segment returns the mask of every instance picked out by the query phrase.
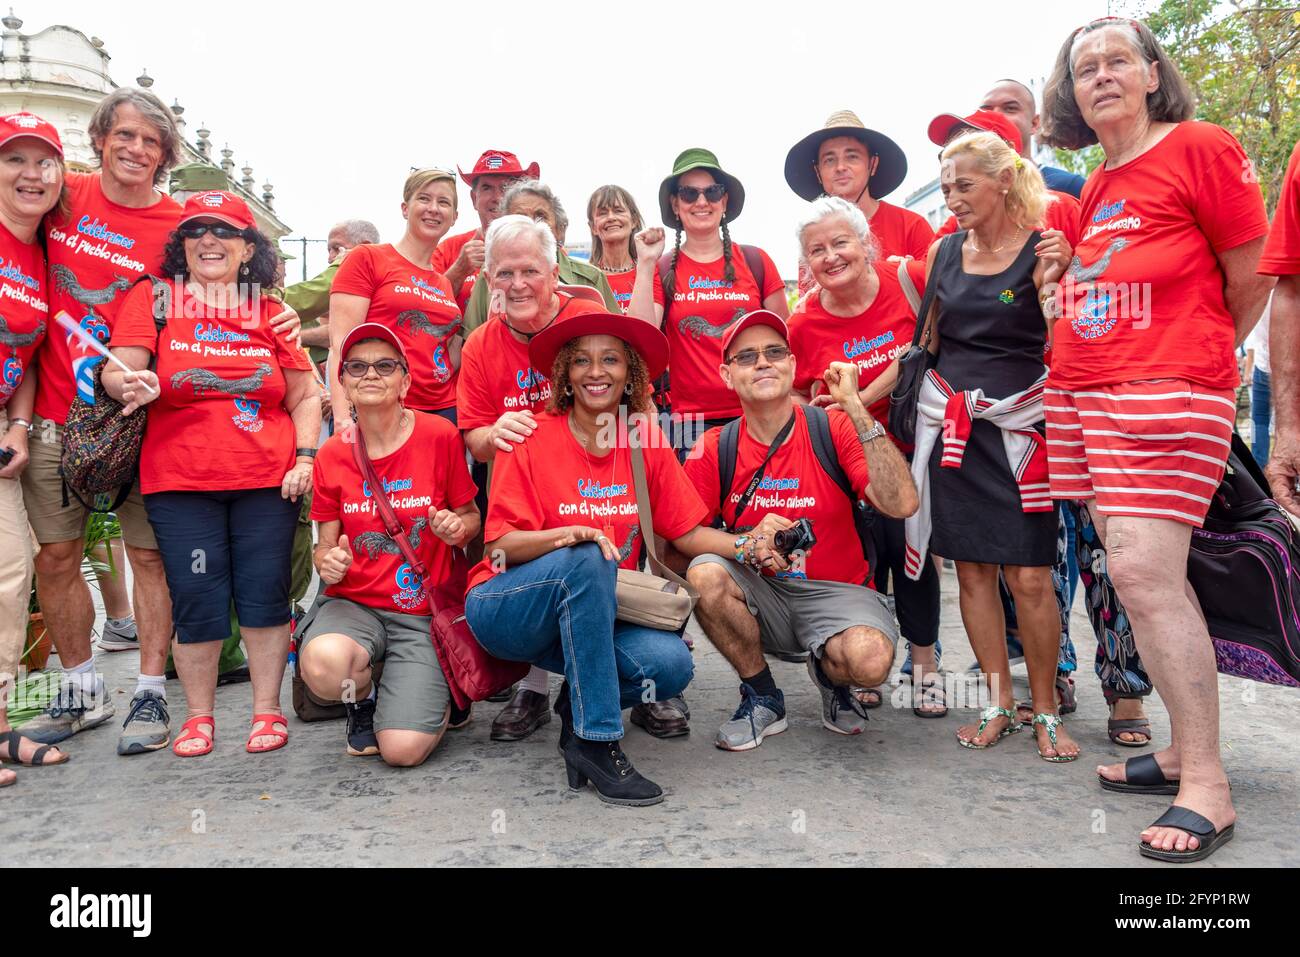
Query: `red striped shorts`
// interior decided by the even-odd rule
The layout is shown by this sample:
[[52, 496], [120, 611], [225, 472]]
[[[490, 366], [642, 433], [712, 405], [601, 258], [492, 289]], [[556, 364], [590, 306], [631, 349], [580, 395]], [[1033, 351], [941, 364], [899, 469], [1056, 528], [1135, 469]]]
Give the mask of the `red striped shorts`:
[[1162, 379], [1083, 388], [1076, 391], [1048, 388], [1043, 391], [1051, 496], [1060, 499], [1096, 499], [1097, 509], [1104, 514], [1168, 519], [1200, 527], [1225, 470], [1235, 419], [1235, 391], [1202, 386], [1182, 379]]

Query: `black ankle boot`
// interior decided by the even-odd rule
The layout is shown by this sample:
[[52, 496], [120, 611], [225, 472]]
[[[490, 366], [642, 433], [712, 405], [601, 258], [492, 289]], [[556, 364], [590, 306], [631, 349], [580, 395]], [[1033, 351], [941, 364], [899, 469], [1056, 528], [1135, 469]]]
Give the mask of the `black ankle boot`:
[[589, 741], [573, 736], [564, 750], [569, 787], [574, 790], [581, 790], [589, 782], [595, 786], [600, 800], [607, 803], [632, 806], [646, 806], [660, 803], [663, 799], [662, 789], [636, 771], [622, 750], [619, 741]]
[[574, 738], [571, 706], [567, 681], [564, 681], [560, 687], [554, 706], [554, 710], [561, 720], [561, 726], [558, 744], [559, 753], [564, 757], [565, 749], [570, 739]]

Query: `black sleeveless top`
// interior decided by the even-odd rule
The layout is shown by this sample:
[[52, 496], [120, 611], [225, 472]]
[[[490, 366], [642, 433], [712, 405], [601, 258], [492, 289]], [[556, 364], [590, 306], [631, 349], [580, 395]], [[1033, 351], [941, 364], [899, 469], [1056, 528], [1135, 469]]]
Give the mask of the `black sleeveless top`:
[[939, 350], [937, 367], [940, 375], [956, 390], [982, 388], [989, 398], [1003, 398], [1031, 386], [1043, 372], [1047, 329], [1032, 277], [1038, 260], [1033, 251], [1042, 234], [1033, 231], [1016, 259], [1002, 272], [989, 276], [969, 274], [963, 269], [961, 247], [968, 233], [962, 230], [940, 246], [932, 271], [937, 280]]

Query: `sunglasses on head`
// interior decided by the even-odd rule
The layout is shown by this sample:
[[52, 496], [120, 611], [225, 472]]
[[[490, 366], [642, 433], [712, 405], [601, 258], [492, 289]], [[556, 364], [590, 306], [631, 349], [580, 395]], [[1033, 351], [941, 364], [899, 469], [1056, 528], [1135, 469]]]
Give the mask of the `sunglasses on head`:
[[[733, 363], [741, 367], [751, 367], [757, 364], [760, 353], [758, 349], [745, 349], [724, 360], [729, 364]], [[785, 345], [772, 344], [761, 350], [762, 356], [770, 363], [778, 363], [791, 355], [791, 349]]]
[[217, 239], [227, 240], [244, 237], [244, 229], [222, 223], [214, 222], [189, 222], [178, 227], [178, 232], [184, 239], [199, 239], [210, 231]]
[[386, 378], [393, 375], [400, 367], [405, 373], [406, 367], [399, 359], [385, 358], [373, 362], [357, 359], [345, 360], [342, 364], [343, 370], [352, 377], [358, 379], [364, 378], [372, 367], [380, 377]]
[[687, 203], [694, 203], [702, 193], [708, 202], [713, 203], [719, 202], [726, 194], [726, 185], [715, 183], [703, 189], [684, 185], [679, 185], [676, 189], [676, 194], [679, 199]]

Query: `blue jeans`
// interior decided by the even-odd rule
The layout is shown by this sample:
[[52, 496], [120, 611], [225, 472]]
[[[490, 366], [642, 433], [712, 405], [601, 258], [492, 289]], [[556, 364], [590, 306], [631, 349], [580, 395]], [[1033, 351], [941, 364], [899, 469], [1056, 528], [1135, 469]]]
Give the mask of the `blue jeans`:
[[1252, 455], [1262, 469], [1267, 463], [1270, 451], [1271, 401], [1271, 387], [1270, 374], [1262, 371], [1256, 367], [1253, 371], [1251, 387], [1252, 444]]
[[485, 650], [502, 659], [529, 662], [549, 671], [564, 674], [569, 686], [575, 734], [586, 740], [617, 740], [623, 737], [622, 709], [650, 700], [664, 701], [681, 693], [693, 677], [692, 655], [678, 634], [615, 621], [616, 563], [603, 557], [598, 545], [590, 542], [556, 550], [483, 581], [468, 593], [465, 606], [468, 624]]

